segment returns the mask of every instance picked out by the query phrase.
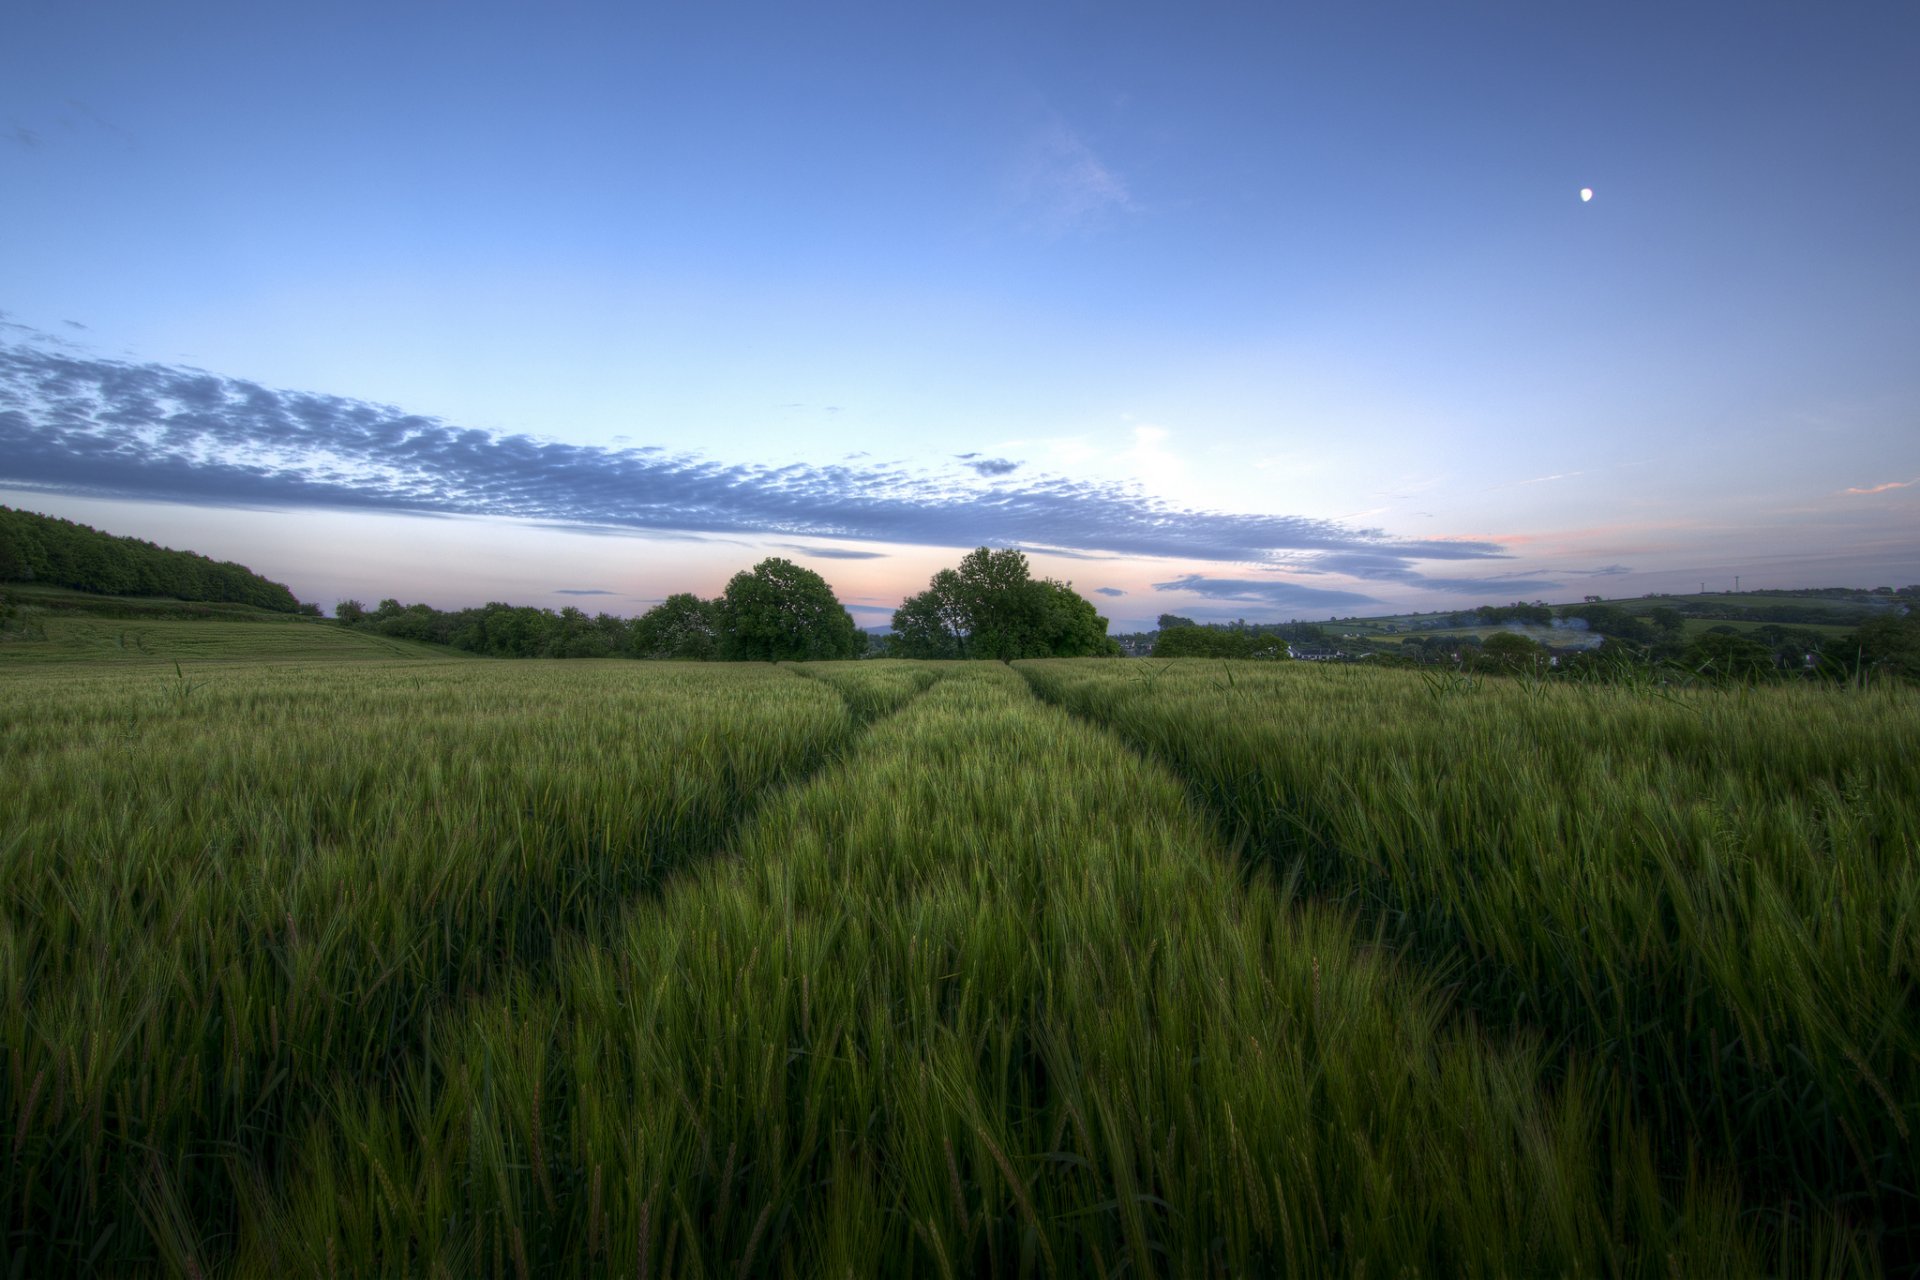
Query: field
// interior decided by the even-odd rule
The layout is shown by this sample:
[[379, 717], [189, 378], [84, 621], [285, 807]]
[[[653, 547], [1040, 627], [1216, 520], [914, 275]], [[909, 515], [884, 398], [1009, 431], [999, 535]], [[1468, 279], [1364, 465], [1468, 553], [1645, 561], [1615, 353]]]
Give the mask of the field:
[[135, 597], [120, 597], [9, 582], [1, 602], [15, 605], [17, 613], [0, 633], [0, 663], [142, 664], [164, 659], [185, 662], [269, 662], [389, 660], [399, 658], [446, 658], [463, 656], [450, 649], [340, 628], [318, 619], [230, 604], [213, 604]]
[[1920, 1261], [1914, 1126], [1920, 1123], [1920, 693], [1900, 687], [1653, 691], [1292, 664], [1098, 661], [761, 665], [441, 660], [309, 652], [279, 661], [187, 661], [118, 648], [111, 663], [38, 660], [10, 641], [0, 663], [0, 1200], [8, 1274], [345, 1275], [1875, 1275]]

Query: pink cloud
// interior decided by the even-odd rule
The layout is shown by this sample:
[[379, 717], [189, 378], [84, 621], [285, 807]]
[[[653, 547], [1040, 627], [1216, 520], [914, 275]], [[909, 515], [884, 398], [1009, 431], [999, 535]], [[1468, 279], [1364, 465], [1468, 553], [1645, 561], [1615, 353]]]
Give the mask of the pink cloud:
[[1912, 486], [1920, 482], [1920, 477], [1903, 482], [1889, 482], [1867, 487], [1851, 487], [1841, 491], [1848, 495], [1871, 495]]

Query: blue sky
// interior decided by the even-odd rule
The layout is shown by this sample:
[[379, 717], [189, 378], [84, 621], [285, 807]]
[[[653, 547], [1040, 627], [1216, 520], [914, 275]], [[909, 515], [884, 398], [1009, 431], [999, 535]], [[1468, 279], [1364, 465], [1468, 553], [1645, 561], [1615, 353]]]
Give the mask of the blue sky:
[[642, 6], [589, 4], [129, 5], [22, 1], [4, 19], [0, 74], [0, 501], [245, 561], [311, 599], [579, 602], [630, 613], [674, 590], [709, 592], [764, 553], [811, 563], [873, 621], [966, 547], [1017, 544], [1131, 630], [1166, 610], [1206, 617], [1303, 617], [1721, 585], [1906, 584], [1920, 570], [1920, 12], [1911, 5], [1461, 6]]

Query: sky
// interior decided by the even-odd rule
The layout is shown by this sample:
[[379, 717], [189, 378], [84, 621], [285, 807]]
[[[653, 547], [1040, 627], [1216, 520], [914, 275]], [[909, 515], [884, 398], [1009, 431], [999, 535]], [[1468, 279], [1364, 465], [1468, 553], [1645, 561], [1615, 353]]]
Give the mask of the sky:
[[1920, 582], [1920, 8], [1910, 3], [969, 5], [346, 2], [322, 6], [15, 0], [0, 15], [0, 502], [244, 563], [318, 604], [391, 597], [449, 608], [495, 600], [634, 615], [674, 591], [716, 594], [730, 575], [772, 554], [818, 569], [869, 627], [973, 546], [1016, 546], [1129, 632], [1158, 617], [1305, 619], [1699, 589]]

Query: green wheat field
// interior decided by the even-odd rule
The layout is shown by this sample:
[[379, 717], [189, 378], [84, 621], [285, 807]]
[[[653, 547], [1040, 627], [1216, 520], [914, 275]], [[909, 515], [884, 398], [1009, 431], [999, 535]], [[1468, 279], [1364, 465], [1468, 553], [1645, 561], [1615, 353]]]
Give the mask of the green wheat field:
[[98, 662], [15, 656], [0, 666], [0, 1187], [6, 1274], [245, 1276], [1798, 1276], [1900, 1274], [1920, 1263], [1920, 690], [1897, 686], [1671, 690], [1206, 660], [766, 665], [453, 660], [309, 625], [331, 649], [270, 661], [269, 631], [233, 623], [252, 660], [169, 647], [165, 626], [88, 626]]

